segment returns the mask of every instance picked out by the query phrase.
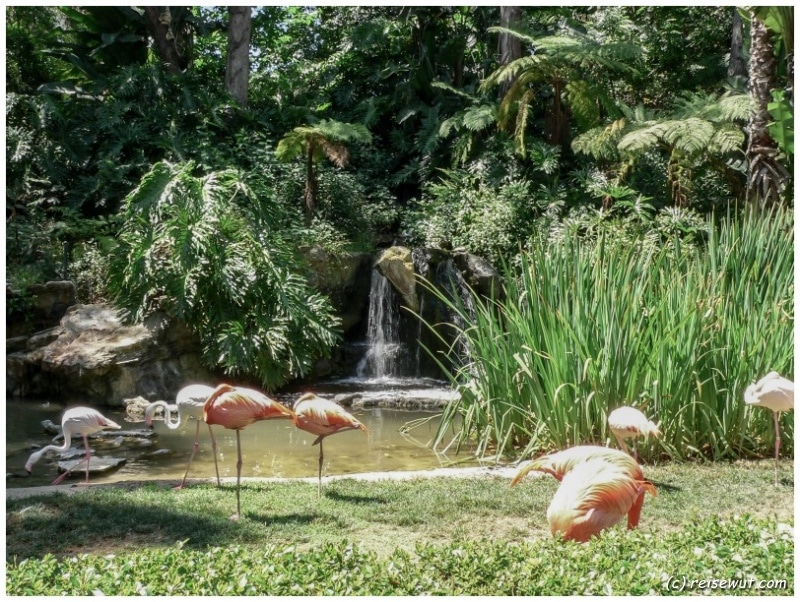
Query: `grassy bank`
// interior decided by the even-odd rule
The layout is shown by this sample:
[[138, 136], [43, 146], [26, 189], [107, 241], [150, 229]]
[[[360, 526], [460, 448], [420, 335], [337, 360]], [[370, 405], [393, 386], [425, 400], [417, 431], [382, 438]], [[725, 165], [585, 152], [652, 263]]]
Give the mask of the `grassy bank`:
[[659, 497], [646, 500], [639, 532], [615, 529], [585, 546], [552, 541], [544, 514], [557, 485], [551, 478], [531, 479], [512, 489], [507, 479], [492, 478], [362, 482], [348, 479], [327, 484], [322, 501], [317, 501], [315, 484], [247, 482], [242, 494], [243, 521], [228, 521], [235, 504], [232, 486], [196, 485], [180, 493], [155, 484], [134, 488], [99, 488], [72, 496], [44, 496], [7, 501], [7, 589], [9, 594], [135, 594], [340, 593], [369, 594], [467, 593], [471, 594], [592, 593], [667, 593], [663, 575], [685, 576], [689, 579], [726, 578], [786, 579], [788, 589], [761, 593], [793, 592], [793, 539], [786, 525], [793, 525], [793, 482], [791, 461], [783, 464], [781, 487], [772, 486], [771, 462], [680, 464], [646, 467], [646, 475], [657, 484]]

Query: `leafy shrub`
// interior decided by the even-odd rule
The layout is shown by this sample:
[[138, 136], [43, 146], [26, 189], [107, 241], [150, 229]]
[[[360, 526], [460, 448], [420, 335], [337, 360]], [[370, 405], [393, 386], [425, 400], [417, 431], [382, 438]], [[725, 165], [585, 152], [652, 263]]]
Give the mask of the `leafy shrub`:
[[199, 335], [203, 344], [203, 356], [210, 367], [220, 366], [229, 374], [249, 374], [259, 377], [267, 388], [277, 387], [291, 376], [305, 375], [318, 357], [326, 355], [336, 339], [337, 320], [327, 299], [314, 291], [299, 274], [300, 268], [294, 254], [296, 243], [289, 216], [258, 179], [246, 179], [233, 170], [210, 173], [201, 177], [194, 175], [192, 163], [177, 164], [157, 163], [125, 201], [125, 223], [119, 236], [120, 248], [111, 262], [109, 286], [116, 302], [129, 311], [131, 319], [140, 320], [160, 309], [180, 320]]

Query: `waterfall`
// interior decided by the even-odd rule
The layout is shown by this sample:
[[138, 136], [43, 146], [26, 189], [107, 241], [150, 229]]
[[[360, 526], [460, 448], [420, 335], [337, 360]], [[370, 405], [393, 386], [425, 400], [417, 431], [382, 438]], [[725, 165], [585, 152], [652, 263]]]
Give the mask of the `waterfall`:
[[371, 278], [367, 332], [367, 352], [357, 366], [357, 377], [365, 377], [383, 379], [397, 375], [401, 349], [400, 338], [400, 315], [399, 300], [390, 281], [381, 274], [377, 269], [373, 269]]

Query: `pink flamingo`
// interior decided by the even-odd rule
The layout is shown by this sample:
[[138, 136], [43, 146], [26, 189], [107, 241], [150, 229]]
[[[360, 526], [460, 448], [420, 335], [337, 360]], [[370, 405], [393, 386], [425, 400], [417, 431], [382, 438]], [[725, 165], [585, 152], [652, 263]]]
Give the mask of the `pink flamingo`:
[[626, 438], [634, 439], [634, 450], [632, 455], [638, 459], [635, 447], [635, 438], [641, 436], [651, 436], [658, 438], [661, 434], [657, 425], [651, 421], [640, 411], [632, 407], [624, 406], [616, 409], [609, 414], [608, 419], [608, 424], [620, 447], [626, 454], [630, 452], [624, 441]]
[[[168, 404], [164, 401], [156, 401], [148, 405], [145, 411], [145, 422], [148, 427], [152, 427], [153, 422], [152, 415], [158, 407], [162, 407], [164, 412], [164, 421], [169, 429], [178, 429], [184, 416], [194, 418], [196, 422], [196, 434], [192, 452], [180, 485], [173, 488], [177, 490], [183, 489], [192, 462], [199, 448], [200, 425], [203, 420], [203, 410], [205, 402], [214, 391], [213, 387], [200, 384], [194, 384], [181, 388], [176, 397], [176, 404]], [[207, 425], [211, 439], [218, 487], [220, 482], [217, 457], [217, 444], [211, 426]], [[176, 410], [178, 414], [177, 420], [172, 421], [172, 414]]]
[[756, 407], [763, 407], [773, 411], [775, 434], [775, 485], [779, 485], [778, 474], [778, 469], [780, 442], [779, 413], [793, 411], [794, 399], [794, 383], [786, 378], [773, 371], [769, 373], [760, 380], [746, 388], [744, 395], [746, 404]]
[[547, 517], [554, 536], [560, 533], [563, 538], [584, 542], [604, 529], [617, 523], [627, 514], [627, 529], [633, 529], [638, 526], [645, 493], [656, 495], [655, 486], [644, 479], [642, 469], [636, 460], [626, 453], [619, 450], [596, 446], [579, 446], [545, 455], [523, 466], [511, 482], [513, 487], [532, 470], [552, 475], [561, 483], [547, 511]]
[[237, 512], [230, 518], [237, 521], [240, 516], [240, 483], [242, 460], [240, 438], [239, 431], [257, 421], [287, 418], [294, 418], [294, 413], [278, 402], [271, 399], [261, 392], [252, 389], [225, 384], [221, 384], [213, 391], [204, 404], [203, 413], [203, 420], [209, 425], [219, 425], [236, 431], [238, 457], [237, 466]]
[[[30, 475], [33, 466], [43, 455], [49, 451], [63, 452], [69, 449], [72, 437], [77, 435], [82, 436], [86, 452], [85, 459], [86, 465], [85, 484], [89, 484], [89, 466], [91, 454], [88, 442], [88, 435], [106, 429], [121, 429], [120, 425], [105, 417], [99, 412], [91, 408], [80, 406], [65, 411], [62, 418], [62, 427], [64, 442], [61, 446], [49, 445], [31, 454], [25, 465], [26, 470]], [[70, 469], [57, 478], [52, 484], [56, 485], [61, 483], [72, 470]]]
[[333, 402], [319, 397], [312, 393], [306, 393], [299, 398], [294, 407], [295, 415], [293, 419], [295, 426], [318, 437], [312, 444], [320, 447], [319, 459], [318, 488], [318, 498], [321, 498], [321, 474], [323, 462], [323, 441], [325, 437], [340, 432], [359, 429], [365, 432], [367, 427], [337, 404]]

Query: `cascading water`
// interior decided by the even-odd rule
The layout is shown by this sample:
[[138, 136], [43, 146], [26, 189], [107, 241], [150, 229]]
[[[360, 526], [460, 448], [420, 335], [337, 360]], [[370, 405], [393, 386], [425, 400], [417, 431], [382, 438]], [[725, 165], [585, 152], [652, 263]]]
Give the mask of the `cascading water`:
[[398, 374], [401, 347], [400, 336], [400, 321], [399, 300], [390, 281], [381, 274], [377, 269], [373, 269], [371, 278], [367, 332], [367, 352], [357, 366], [357, 377], [363, 378], [386, 379]]

